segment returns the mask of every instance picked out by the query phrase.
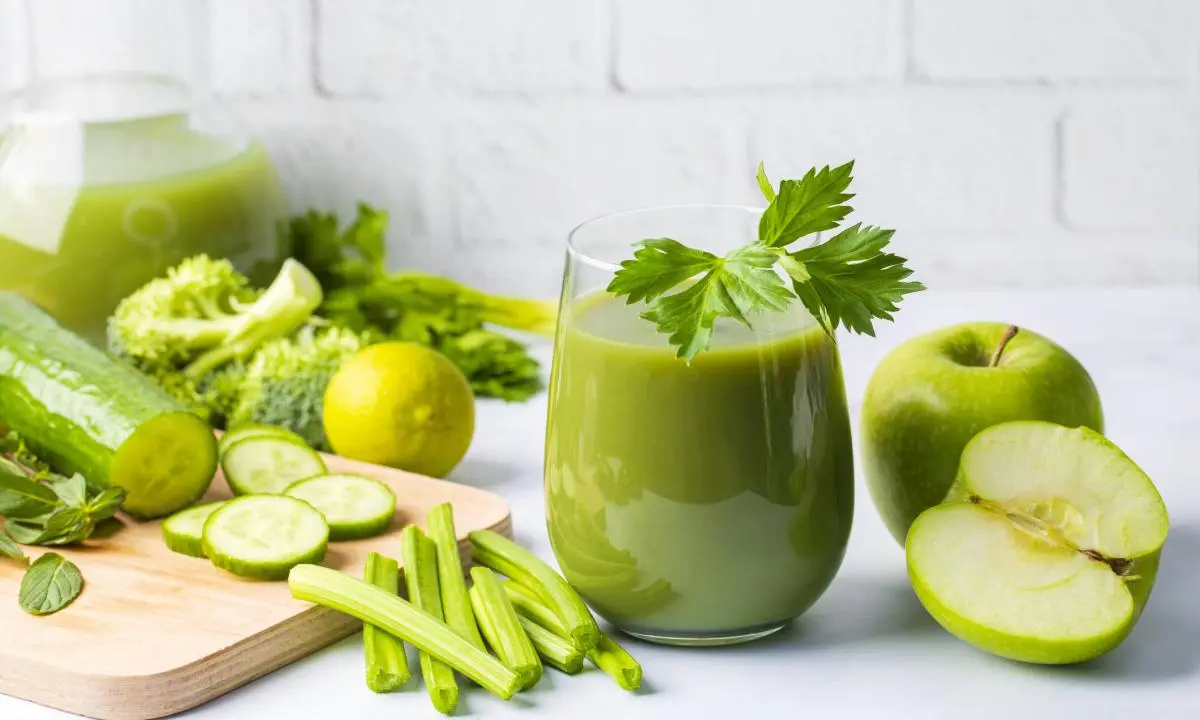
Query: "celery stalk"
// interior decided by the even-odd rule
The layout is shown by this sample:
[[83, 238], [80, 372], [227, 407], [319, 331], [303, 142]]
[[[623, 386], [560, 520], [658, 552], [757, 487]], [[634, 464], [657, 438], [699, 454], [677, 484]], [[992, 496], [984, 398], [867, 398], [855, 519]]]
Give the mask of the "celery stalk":
[[[597, 646], [587, 652], [588, 659], [616, 680], [619, 686], [626, 690], [635, 690], [640, 686], [642, 678], [642, 667], [629, 653], [607, 634], [601, 632]], [[567, 628], [552, 610], [540, 602], [533, 592], [513, 581], [509, 581], [502, 584], [513, 605], [520, 615], [535, 621], [561, 637], [568, 637]]]
[[476, 648], [435, 617], [395, 595], [334, 570], [310, 564], [301, 564], [292, 569], [288, 582], [293, 597], [345, 613], [396, 636], [445, 663], [503, 699], [509, 699], [518, 689], [517, 675], [490, 655]]
[[543, 670], [542, 665], [532, 641], [523, 629], [512, 606], [495, 573], [486, 567], [474, 567], [470, 573], [474, 584], [468, 594], [480, 627], [496, 655], [520, 677], [522, 690], [531, 687], [540, 680]]
[[[433, 544], [417, 526], [409, 525], [404, 528], [401, 534], [401, 550], [409, 599], [416, 606], [439, 620], [444, 620], [438, 581], [436, 551]], [[451, 714], [458, 705], [458, 687], [452, 668], [426, 652], [420, 652], [420, 664], [423, 678], [434, 707], [444, 714]]]
[[426, 520], [428, 536], [437, 548], [437, 570], [443, 611], [447, 624], [478, 648], [484, 649], [484, 644], [477, 625], [468, 596], [453, 518], [452, 506], [447, 502], [434, 507], [429, 513]]
[[518, 615], [518, 620], [542, 659], [548, 664], [567, 674], [577, 674], [582, 670], [583, 660], [583, 654], [568, 640], [540, 625], [524, 615]]
[[495, 532], [484, 530], [472, 532], [469, 536], [477, 562], [504, 574], [534, 590], [565, 624], [576, 647], [584, 652], [596, 646], [600, 635], [599, 627], [584, 602], [566, 580], [531, 552]]
[[[386, 693], [398, 689], [410, 679], [410, 672], [407, 662], [406, 650], [402, 641], [371, 624], [364, 624], [363, 634], [366, 669], [366, 683], [369, 689], [377, 693]], [[365, 581], [390, 593], [397, 593], [399, 585], [399, 567], [397, 562], [372, 551], [367, 558], [364, 574]]]

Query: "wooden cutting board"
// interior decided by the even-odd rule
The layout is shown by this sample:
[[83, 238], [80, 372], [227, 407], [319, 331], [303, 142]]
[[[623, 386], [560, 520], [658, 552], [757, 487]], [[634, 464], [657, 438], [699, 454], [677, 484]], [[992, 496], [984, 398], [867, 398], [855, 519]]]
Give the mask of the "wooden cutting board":
[[[14, 563], [0, 562], [0, 693], [101, 720], [145, 720], [163, 717], [195, 707], [356, 632], [362, 625], [346, 616], [291, 599], [286, 583], [243, 580], [217, 569], [206, 561], [173, 553], [162, 544], [160, 524], [127, 522], [108, 537], [90, 539], [84, 547], [55, 549], [80, 567], [86, 589], [72, 605], [52, 616], [34, 617], [21, 610], [16, 599], [23, 570]], [[476, 488], [326, 455], [329, 471], [363, 474], [384, 481], [395, 490], [399, 504], [390, 532], [372, 539], [331, 544], [324, 564], [360, 577], [368, 551], [375, 550], [399, 560], [399, 530], [408, 523], [424, 524], [426, 512], [440, 502], [452, 502], [462, 551], [466, 554], [466, 532], [487, 528], [511, 537], [510, 508], [504, 499]], [[231, 495], [220, 473], [205, 500], [225, 499]]]

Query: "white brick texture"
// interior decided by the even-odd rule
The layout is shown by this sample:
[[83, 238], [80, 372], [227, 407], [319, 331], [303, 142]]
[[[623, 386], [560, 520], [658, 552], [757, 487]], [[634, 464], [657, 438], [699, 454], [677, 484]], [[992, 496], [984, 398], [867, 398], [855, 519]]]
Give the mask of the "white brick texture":
[[[1146, 97], [1139, 95], [1118, 99], [1095, 98], [1072, 105], [1063, 122], [1063, 216], [1071, 227], [1094, 230], [1185, 232], [1200, 227], [1200, 146], [1196, 140], [1200, 121], [1194, 104], [1171, 95]], [[1138, 242], [1134, 233], [1130, 242]]]
[[922, 90], [918, 92], [882, 90], [871, 92], [809, 92], [807, 99], [766, 106], [751, 132], [754, 157], [764, 161], [771, 177], [797, 177], [810, 166], [856, 160], [854, 205], [864, 222], [918, 232], [927, 230], [1015, 232], [1051, 226], [1053, 219], [1053, 105], [1023, 92]]
[[431, 2], [427, 0], [319, 0], [318, 64], [321, 88], [330, 95], [385, 97], [415, 92], [460, 91], [503, 92], [555, 91], [602, 88], [607, 82], [607, 50], [610, 36], [603, 0], [492, 0], [488, 2]]
[[282, 93], [304, 94], [311, 90], [314, 70], [312, 66], [313, 8], [310, 0], [208, 0], [211, 30], [209, 39], [210, 81], [217, 93], [233, 95], [266, 95]]
[[1021, 80], [1098, 80], [1102, 81], [1171, 80], [1195, 77], [1200, 58], [1200, 3], [1185, 0], [913, 0], [913, 59], [918, 75], [934, 79]]
[[895, 0], [742, 0], [738, 2], [696, 2], [692, 0], [618, 0], [616, 12], [617, 34], [616, 78], [620, 86], [632, 91], [783, 86], [829, 80], [897, 78], [903, 73], [901, 4]]

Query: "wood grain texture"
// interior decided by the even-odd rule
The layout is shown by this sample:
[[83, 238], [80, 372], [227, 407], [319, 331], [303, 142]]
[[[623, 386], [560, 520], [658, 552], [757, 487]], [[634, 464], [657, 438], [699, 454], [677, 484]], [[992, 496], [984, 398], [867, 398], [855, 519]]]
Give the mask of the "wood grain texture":
[[[244, 580], [217, 569], [207, 561], [173, 553], [162, 543], [160, 522], [136, 523], [123, 518], [121, 527], [78, 548], [53, 548], [78, 565], [86, 581], [83, 593], [69, 608], [48, 617], [34, 617], [20, 610], [16, 599], [23, 570], [14, 563], [0, 563], [0, 693], [101, 720], [144, 720], [163, 717], [198, 706], [355, 632], [361, 625], [351, 618], [292, 599], [285, 583]], [[510, 508], [504, 499], [476, 488], [325, 455], [329, 471], [359, 473], [384, 481], [397, 492], [397, 511], [391, 530], [377, 538], [331, 544], [323, 564], [360, 577], [367, 553], [374, 550], [399, 559], [399, 530], [408, 523], [424, 524], [426, 512], [439, 502], [453, 503], [461, 553], [467, 554], [466, 532], [486, 527], [511, 537]], [[205, 501], [230, 497], [224, 478], [218, 474]]]

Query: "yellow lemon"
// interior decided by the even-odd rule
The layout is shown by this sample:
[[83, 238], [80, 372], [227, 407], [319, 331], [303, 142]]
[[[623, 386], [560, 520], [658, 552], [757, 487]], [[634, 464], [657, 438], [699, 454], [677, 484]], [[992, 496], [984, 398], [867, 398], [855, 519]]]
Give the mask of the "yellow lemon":
[[388, 342], [368, 347], [345, 362], [331, 379], [324, 396], [324, 425], [330, 445], [337, 454], [356, 460], [385, 465], [434, 477], [443, 477], [459, 463], [470, 445], [474, 430], [474, 396], [466, 377], [448, 358], [426, 346], [405, 342]]

